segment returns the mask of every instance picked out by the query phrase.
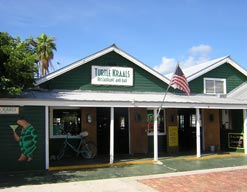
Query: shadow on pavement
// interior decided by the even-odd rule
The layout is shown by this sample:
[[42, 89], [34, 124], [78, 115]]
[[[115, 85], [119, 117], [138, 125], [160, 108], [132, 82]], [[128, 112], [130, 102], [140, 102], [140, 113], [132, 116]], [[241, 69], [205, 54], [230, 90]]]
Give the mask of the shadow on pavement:
[[69, 182], [89, 180], [102, 179], [135, 176], [149, 175], [176, 172], [207, 169], [227, 167], [231, 167], [247, 165], [247, 156], [223, 156], [219, 158], [215, 157], [211, 158], [189, 159], [187, 155], [186, 157], [179, 157], [168, 157], [160, 158], [161, 163], [157, 164], [139, 164], [131, 165], [115, 166], [104, 168], [96, 168], [75, 170], [59, 171], [52, 171], [14, 172], [0, 173], [0, 188], [14, 187], [27, 185], [49, 184], [54, 183]]

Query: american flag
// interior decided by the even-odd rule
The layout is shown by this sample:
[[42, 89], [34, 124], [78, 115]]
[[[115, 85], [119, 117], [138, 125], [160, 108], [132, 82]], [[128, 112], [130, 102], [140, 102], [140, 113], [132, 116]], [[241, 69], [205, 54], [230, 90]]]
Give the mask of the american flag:
[[171, 86], [175, 89], [180, 89], [180, 90], [185, 92], [189, 97], [190, 93], [190, 90], [189, 85], [186, 78], [184, 74], [178, 64], [175, 72], [176, 73], [174, 73], [170, 83], [170, 87]]

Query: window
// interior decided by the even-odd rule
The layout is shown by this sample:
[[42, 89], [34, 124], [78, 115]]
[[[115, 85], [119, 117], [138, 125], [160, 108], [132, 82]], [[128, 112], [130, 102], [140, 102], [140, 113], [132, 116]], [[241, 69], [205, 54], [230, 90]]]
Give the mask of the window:
[[[147, 131], [148, 135], [152, 135], [153, 134], [154, 124], [154, 115], [153, 110], [147, 110]], [[165, 135], [165, 125], [164, 110], [161, 110], [157, 120], [158, 120], [158, 134], [161, 135]]]
[[179, 129], [184, 132], [185, 126], [185, 116], [183, 115], [179, 115]]
[[51, 112], [51, 120], [52, 118], [50, 133], [52, 138], [61, 138], [66, 136], [68, 132], [72, 135], [70, 136], [77, 136], [80, 134], [81, 130], [81, 110], [79, 109], [52, 109]]
[[196, 114], [191, 114], [190, 117], [190, 127], [196, 127]]
[[[184, 115], [180, 115], [178, 116], [179, 118], [179, 127], [180, 131], [184, 132], [184, 129], [186, 129], [185, 120], [185, 116]], [[186, 119], [187, 121], [189, 120], [189, 127], [196, 127], [196, 114], [190, 114], [189, 119]]]
[[204, 81], [204, 93], [207, 94], [226, 94], [226, 79], [209, 78], [205, 78]]
[[120, 129], [125, 129], [125, 117], [123, 116], [121, 117], [120, 118]]

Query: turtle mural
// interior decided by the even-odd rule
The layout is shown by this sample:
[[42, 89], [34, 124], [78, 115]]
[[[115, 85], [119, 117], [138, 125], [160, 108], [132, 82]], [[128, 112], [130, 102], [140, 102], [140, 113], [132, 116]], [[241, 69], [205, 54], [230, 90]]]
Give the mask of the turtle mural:
[[[21, 154], [18, 160], [19, 161], [27, 161], [29, 162], [33, 160], [33, 155], [37, 147], [37, 135], [36, 131], [32, 125], [23, 117], [20, 116], [17, 120], [17, 125], [10, 125], [10, 126], [13, 131], [14, 140], [18, 142], [20, 142], [19, 143]], [[21, 127], [21, 132], [20, 136], [16, 133], [16, 129], [19, 127]]]

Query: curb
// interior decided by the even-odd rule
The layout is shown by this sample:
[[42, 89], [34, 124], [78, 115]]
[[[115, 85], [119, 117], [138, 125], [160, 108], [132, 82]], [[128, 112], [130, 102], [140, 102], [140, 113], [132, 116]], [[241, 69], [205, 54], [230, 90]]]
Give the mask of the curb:
[[206, 169], [198, 170], [188, 171], [180, 172], [176, 172], [160, 174], [151, 175], [137, 176], [130, 177], [128, 178], [138, 179], [136, 180], [149, 179], [165, 177], [185, 176], [188, 175], [205, 174], [215, 172], [220, 172], [229, 171], [240, 170], [247, 169], [247, 165], [245, 166], [228, 167], [220, 168]]
[[137, 160], [135, 161], [130, 161], [118, 162], [110, 164], [111, 163], [97, 164], [83, 165], [79, 165], [63, 166], [59, 166], [49, 167], [48, 171], [58, 171], [65, 170], [82, 169], [98, 168], [113, 167], [117, 166], [132, 165], [148, 164], [152, 164], [156, 162], [152, 160]]
[[[163, 162], [159, 161], [155, 161], [152, 159], [139, 159], [141, 160], [137, 160], [127, 161], [129, 160], [114, 163], [110, 164], [111, 163], [105, 163], [99, 164], [101, 163], [95, 164], [77, 165], [59, 166], [53, 166], [48, 168], [48, 171], [57, 171], [68, 170], [81, 169], [85, 169], [102, 168], [119, 166], [130, 165], [152, 164], [159, 164]], [[228, 154], [210, 154], [204, 155], [200, 157], [193, 156], [187, 157], [183, 157], [165, 158], [170, 160], [173, 159], [182, 159], [187, 161], [200, 160], [212, 159], [221, 158], [234, 157], [247, 156], [243, 153], [232, 153]], [[159, 160], [163, 160], [162, 156]]]

